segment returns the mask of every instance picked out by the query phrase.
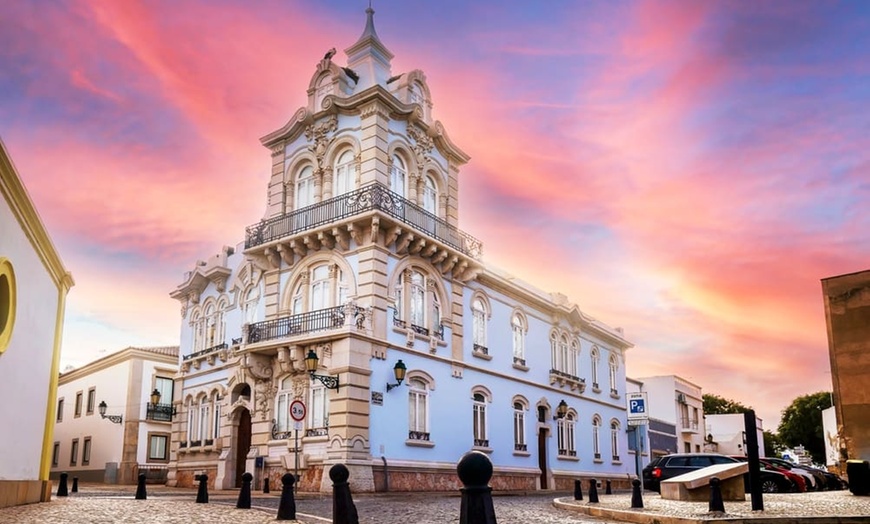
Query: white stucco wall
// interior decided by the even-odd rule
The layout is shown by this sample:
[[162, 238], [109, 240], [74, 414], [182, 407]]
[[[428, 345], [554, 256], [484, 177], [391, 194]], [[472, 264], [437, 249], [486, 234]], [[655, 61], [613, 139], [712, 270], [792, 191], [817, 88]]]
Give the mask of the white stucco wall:
[[13, 266], [17, 285], [17, 303], [15, 323], [9, 345], [0, 358], [0, 397], [6, 400], [0, 404], [0, 419], [7, 424], [14, 424], [14, 430], [6, 429], [0, 432], [0, 480], [38, 480], [41, 459], [54, 344], [59, 294], [58, 289], [4, 199], [0, 201], [0, 256], [8, 259]]

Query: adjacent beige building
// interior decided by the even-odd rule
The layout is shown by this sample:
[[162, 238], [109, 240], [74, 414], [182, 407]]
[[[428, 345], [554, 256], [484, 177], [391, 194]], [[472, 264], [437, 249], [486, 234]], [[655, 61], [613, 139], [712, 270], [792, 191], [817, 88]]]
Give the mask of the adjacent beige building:
[[51, 491], [49, 472], [55, 398], [66, 296], [74, 281], [62, 263], [2, 141], [0, 141], [0, 268], [0, 399], [0, 418], [9, 427], [0, 432], [0, 507], [10, 506], [50, 500]]
[[870, 270], [821, 279], [823, 292], [833, 387], [834, 401], [839, 437], [840, 460], [857, 459], [870, 459], [870, 370]]

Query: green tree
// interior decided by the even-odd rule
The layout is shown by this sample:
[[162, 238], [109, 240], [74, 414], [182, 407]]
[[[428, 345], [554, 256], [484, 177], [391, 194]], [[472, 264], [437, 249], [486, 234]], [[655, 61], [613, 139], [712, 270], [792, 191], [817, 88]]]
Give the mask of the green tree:
[[789, 406], [783, 410], [781, 422], [778, 427], [778, 435], [784, 445], [791, 447], [802, 445], [816, 463], [824, 463], [825, 453], [823, 434], [822, 410], [829, 408], [831, 404], [831, 393], [822, 391], [816, 393], [800, 396], [794, 399]]
[[765, 429], [763, 432], [765, 456], [770, 457], [779, 457], [784, 446], [783, 445], [778, 435]]
[[744, 413], [753, 409], [744, 405], [739, 402], [716, 395], [710, 394], [702, 394], [703, 406], [703, 411], [705, 415], [716, 414], [731, 414]]

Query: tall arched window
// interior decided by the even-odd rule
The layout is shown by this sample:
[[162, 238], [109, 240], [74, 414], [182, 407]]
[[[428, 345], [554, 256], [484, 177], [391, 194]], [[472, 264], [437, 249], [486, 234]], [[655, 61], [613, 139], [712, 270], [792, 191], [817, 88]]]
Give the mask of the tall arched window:
[[593, 346], [590, 354], [591, 362], [591, 374], [592, 388], [598, 391], [599, 387], [599, 382], [598, 369], [600, 362], [600, 354], [597, 346]]
[[205, 321], [206, 325], [205, 332], [205, 345], [204, 349], [210, 348], [216, 346], [217, 330], [217, 322], [216, 309], [214, 303], [209, 303], [205, 310]]
[[516, 399], [513, 404], [513, 418], [514, 440], [514, 447], [515, 451], [526, 452], [527, 448], [525, 426], [525, 412], [528, 408], [528, 404], [524, 400]]
[[312, 383], [310, 390], [309, 401], [308, 428], [306, 432], [306, 436], [322, 436], [327, 435], [327, 431], [329, 420], [329, 404], [328, 391], [321, 383]]
[[557, 421], [557, 436], [558, 454], [562, 456], [576, 457], [575, 437], [576, 415], [572, 409], [565, 416]]
[[619, 434], [620, 426], [618, 420], [611, 420], [611, 440], [612, 460], [617, 463], [620, 459], [619, 448]]
[[279, 385], [279, 390], [276, 397], [275, 404], [275, 431], [280, 432], [285, 432], [290, 431], [292, 425], [289, 416], [289, 407], [293, 400], [292, 381], [292, 377], [288, 376], [281, 381]]
[[187, 404], [187, 442], [195, 442], [200, 440], [199, 408], [198, 403], [193, 397], [189, 397]]
[[427, 175], [424, 180], [423, 198], [422, 203], [425, 210], [437, 216], [437, 204], [438, 196], [435, 183], [431, 176]]
[[616, 355], [611, 355], [609, 360], [610, 376], [610, 387], [612, 395], [618, 395], [618, 390], [617, 386], [618, 384], [618, 360]]
[[253, 285], [248, 288], [244, 294], [244, 298], [242, 306], [243, 310], [243, 322], [249, 324], [257, 322], [257, 308], [260, 297], [260, 290], [259, 285]]
[[334, 166], [334, 186], [333, 195], [338, 196], [349, 192], [355, 189], [356, 179], [356, 162], [351, 150], [345, 150], [337, 159]]
[[488, 315], [485, 302], [477, 296], [472, 303], [472, 313], [473, 349], [487, 354], [487, 332], [486, 319]]
[[595, 460], [601, 460], [600, 441], [600, 434], [601, 420], [597, 414], [593, 416], [592, 425], [592, 439], [593, 455]]
[[560, 359], [562, 363], [562, 367], [561, 371], [568, 374], [572, 374], [571, 371], [568, 340], [567, 336], [561, 335], [559, 342], [559, 347]]
[[408, 381], [409, 391], [409, 440], [426, 441], [430, 441], [429, 425], [428, 416], [429, 384], [420, 378], [413, 378]]
[[205, 338], [205, 322], [200, 311], [196, 309], [192, 314], [191, 323], [193, 339], [192, 344], [192, 352], [196, 352], [201, 350], [204, 348]]
[[523, 366], [525, 365], [525, 323], [523, 317], [518, 313], [514, 313], [511, 320], [513, 354], [513, 363]]
[[406, 164], [399, 155], [395, 154], [392, 157], [390, 185], [391, 191], [403, 197], [407, 196], [406, 190], [407, 170]]
[[416, 268], [410, 268], [402, 271], [397, 280], [395, 290], [396, 302], [395, 325], [403, 326], [412, 329], [415, 333], [440, 337], [443, 335], [441, 324], [442, 305], [437, 290], [437, 286], [430, 276]]
[[479, 447], [489, 447], [489, 442], [487, 432], [487, 427], [486, 404], [488, 400], [482, 392], [473, 393], [473, 424], [474, 446]]
[[346, 280], [344, 272], [337, 264], [327, 263], [322, 263], [309, 268], [307, 274], [303, 275], [299, 282], [294, 288], [290, 306], [293, 315], [306, 312], [317, 311], [343, 305], [349, 300], [350, 292], [350, 283]]
[[295, 209], [298, 210], [302, 208], [315, 203], [315, 194], [314, 171], [313, 167], [306, 165], [298, 174], [296, 180], [295, 205]]
[[213, 441], [213, 437], [211, 433], [213, 426], [213, 421], [211, 420], [212, 406], [209, 398], [205, 396], [200, 398], [199, 411], [199, 421], [198, 438], [202, 443], [202, 445], [210, 445], [209, 441]]
[[425, 316], [425, 278], [420, 272], [412, 270], [410, 284], [410, 320], [413, 325], [426, 327]]

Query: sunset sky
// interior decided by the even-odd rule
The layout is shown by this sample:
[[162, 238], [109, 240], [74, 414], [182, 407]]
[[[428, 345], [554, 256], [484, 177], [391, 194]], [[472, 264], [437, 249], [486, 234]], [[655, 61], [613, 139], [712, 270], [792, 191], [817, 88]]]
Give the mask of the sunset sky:
[[[393, 52], [392, 74], [423, 69], [431, 89], [435, 116], [472, 160], [460, 173], [460, 227], [484, 242], [484, 260], [544, 290], [563, 292], [585, 312], [623, 330], [635, 347], [627, 355], [629, 376], [677, 374], [712, 392], [755, 407], [768, 429], [775, 429], [781, 411], [795, 396], [831, 388], [820, 278], [870, 268], [870, 2], [734, 1], [374, 1], [375, 21], [380, 40]], [[334, 46], [338, 65], [364, 28], [366, 1], [21, 0], [5, 3], [0, 13], [0, 133], [75, 283], [68, 301], [61, 366], [77, 366], [127, 346], [178, 344], [180, 304], [168, 296], [195, 262], [243, 240], [244, 228], [263, 217], [271, 157], [258, 138], [284, 125], [305, 101], [307, 85], [319, 59]]]

